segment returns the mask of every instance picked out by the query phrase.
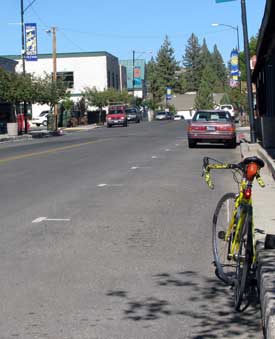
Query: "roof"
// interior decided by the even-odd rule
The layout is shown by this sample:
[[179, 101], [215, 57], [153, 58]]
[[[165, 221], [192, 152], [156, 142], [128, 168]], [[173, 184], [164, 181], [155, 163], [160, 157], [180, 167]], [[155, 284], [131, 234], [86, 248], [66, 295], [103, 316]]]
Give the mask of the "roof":
[[[196, 92], [192, 92], [188, 93], [188, 92], [184, 94], [177, 94], [174, 96], [172, 98], [170, 102], [173, 106], [174, 105], [176, 110], [181, 111], [192, 109], [194, 106], [194, 104], [196, 96]], [[223, 97], [223, 93], [214, 93], [213, 95], [215, 103], [218, 104], [219, 104], [222, 97]]]
[[274, 35], [275, 31], [275, 23], [274, 19], [275, 13], [275, 0], [266, 0], [266, 4], [264, 14], [261, 25], [259, 33], [257, 49], [257, 60], [253, 74], [253, 81], [255, 76], [258, 72], [268, 53], [270, 48], [274, 48], [275, 44], [275, 39]]
[[13, 60], [8, 58], [0, 57], [0, 67], [7, 71], [14, 72], [14, 69], [17, 63], [17, 61]]
[[[116, 58], [118, 58], [113, 55], [105, 51], [99, 51], [95, 52], [78, 52], [62, 53], [58, 53], [56, 54], [57, 58], [69, 58], [90, 57], [94, 57], [103, 56]], [[48, 54], [38, 54], [38, 58], [41, 59], [47, 59], [52, 58], [52, 54], [50, 53], [46, 53]], [[15, 60], [23, 58], [20, 56], [22, 55], [6, 55], [5, 58], [7, 58]]]

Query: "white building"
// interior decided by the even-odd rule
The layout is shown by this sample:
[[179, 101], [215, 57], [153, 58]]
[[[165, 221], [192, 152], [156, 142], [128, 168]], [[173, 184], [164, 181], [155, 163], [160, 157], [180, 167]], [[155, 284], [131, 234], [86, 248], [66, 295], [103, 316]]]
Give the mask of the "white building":
[[[121, 71], [119, 64], [118, 58], [107, 52], [101, 51], [103, 52], [91, 52], [69, 53], [57, 53], [57, 77], [63, 80], [67, 85], [71, 93], [72, 100], [76, 102], [81, 98], [81, 93], [86, 87], [95, 88], [99, 91], [112, 87], [119, 90], [126, 85], [121, 85], [120, 75]], [[27, 73], [31, 73], [37, 76], [42, 76], [46, 73], [51, 74], [53, 71], [53, 63], [52, 54], [40, 54], [37, 61], [25, 61], [26, 71]], [[50, 109], [47, 105], [33, 105], [32, 112], [34, 117], [38, 116], [41, 111]], [[22, 72], [22, 61], [20, 56], [7, 56], [11, 59], [18, 61], [16, 68], [16, 72]]]

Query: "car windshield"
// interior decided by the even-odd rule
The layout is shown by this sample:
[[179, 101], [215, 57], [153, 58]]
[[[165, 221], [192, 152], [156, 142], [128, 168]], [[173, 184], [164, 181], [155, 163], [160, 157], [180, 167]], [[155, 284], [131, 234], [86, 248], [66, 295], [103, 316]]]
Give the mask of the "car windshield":
[[109, 114], [123, 114], [123, 110], [121, 109], [112, 109], [114, 110], [110, 110]]
[[166, 115], [166, 113], [164, 112], [159, 112], [155, 114], [158, 116], [161, 115]]
[[212, 121], [225, 122], [230, 121], [232, 120], [229, 112], [226, 111], [222, 112], [218, 112], [212, 111], [214, 112], [197, 112], [194, 117], [193, 120], [194, 121]]
[[136, 114], [136, 110], [134, 109], [126, 109], [126, 112], [127, 114], [132, 113]]

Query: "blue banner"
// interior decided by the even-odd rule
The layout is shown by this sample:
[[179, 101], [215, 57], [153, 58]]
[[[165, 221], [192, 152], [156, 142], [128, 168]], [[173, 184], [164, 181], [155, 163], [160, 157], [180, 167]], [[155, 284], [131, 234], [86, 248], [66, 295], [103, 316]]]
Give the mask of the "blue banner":
[[171, 100], [172, 98], [172, 88], [171, 87], [167, 87], [166, 90], [166, 100]]
[[37, 61], [37, 28], [36, 23], [26, 23], [25, 26], [25, 60], [30, 61]]
[[239, 82], [239, 76], [240, 72], [239, 69], [239, 55], [237, 50], [235, 49], [233, 49], [230, 56], [230, 87], [237, 87]]

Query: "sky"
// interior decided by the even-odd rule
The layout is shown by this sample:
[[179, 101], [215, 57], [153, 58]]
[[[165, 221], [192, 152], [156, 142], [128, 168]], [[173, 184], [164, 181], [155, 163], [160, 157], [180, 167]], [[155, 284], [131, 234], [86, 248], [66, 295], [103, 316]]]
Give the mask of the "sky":
[[[175, 53], [176, 60], [181, 62], [184, 54], [188, 39], [193, 32], [198, 38], [201, 44], [204, 37], [211, 52], [215, 43], [221, 53], [225, 63], [229, 60], [231, 50], [237, 46], [237, 26], [239, 30], [240, 42], [240, 49], [243, 50], [243, 36], [241, 16], [241, 0], [235, 0], [216, 4], [214, 0], [141, 0], [137, 1], [121, 0], [76, 0], [24, 0], [24, 23], [37, 23], [37, 35], [38, 53], [52, 53], [52, 36], [45, 31], [53, 27], [57, 27], [57, 52], [85, 52], [106, 51], [121, 59], [131, 59], [135, 50], [135, 58], [142, 58], [147, 60], [156, 56], [167, 34]], [[20, 0], [9, 0], [1, 2], [0, 23], [0, 56], [21, 54], [21, 25]], [[248, 32], [249, 37], [256, 35], [259, 30], [263, 16], [266, 0], [246, 0]], [[222, 26], [211, 26], [213, 22], [232, 26], [233, 28]]]

